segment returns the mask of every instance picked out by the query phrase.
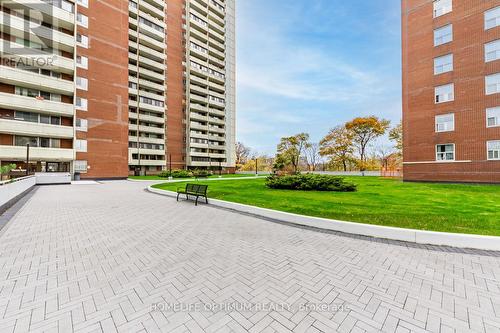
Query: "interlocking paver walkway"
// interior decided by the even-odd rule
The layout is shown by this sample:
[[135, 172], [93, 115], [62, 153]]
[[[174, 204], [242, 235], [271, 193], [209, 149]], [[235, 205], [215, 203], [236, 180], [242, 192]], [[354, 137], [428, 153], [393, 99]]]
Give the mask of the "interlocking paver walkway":
[[192, 203], [177, 203], [172, 199], [142, 191], [145, 185], [122, 181], [97, 185], [40, 187], [8, 224], [0, 235], [0, 332], [69, 332], [377, 332], [500, 332], [500, 257], [493, 253], [458, 253], [372, 241], [296, 228], [206, 206], [195, 207]]

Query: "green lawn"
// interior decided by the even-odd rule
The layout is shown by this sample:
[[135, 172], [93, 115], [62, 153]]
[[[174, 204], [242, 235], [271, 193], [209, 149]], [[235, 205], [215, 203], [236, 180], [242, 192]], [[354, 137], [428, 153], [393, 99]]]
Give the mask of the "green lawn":
[[[157, 176], [130, 176], [127, 178], [135, 180], [167, 180], [166, 178], [162, 178]], [[251, 177], [255, 177], [255, 175], [253, 174], [222, 174], [222, 178], [232, 178]], [[210, 178], [216, 178], [220, 177], [216, 174], [209, 177]]]
[[[374, 177], [345, 177], [358, 185], [358, 192], [352, 193], [316, 192], [306, 192], [283, 190], [274, 190], [266, 188], [264, 179], [252, 179], [240, 181], [198, 182], [209, 185], [209, 197], [229, 201], [300, 214], [356, 222], [415, 229], [500, 236], [500, 186], [488, 185], [471, 185], [407, 183], [397, 180]], [[157, 188], [175, 191], [182, 183], [154, 185]]]

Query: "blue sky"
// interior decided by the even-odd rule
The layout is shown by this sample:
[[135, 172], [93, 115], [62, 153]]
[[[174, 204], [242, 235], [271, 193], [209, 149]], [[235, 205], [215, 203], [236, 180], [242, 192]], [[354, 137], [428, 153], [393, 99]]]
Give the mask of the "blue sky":
[[374, 114], [397, 123], [401, 117], [400, 0], [237, 0], [237, 7], [237, 139], [259, 152], [271, 154], [275, 152], [276, 145], [281, 137], [307, 131], [313, 140], [318, 141], [333, 127], [357, 116]]

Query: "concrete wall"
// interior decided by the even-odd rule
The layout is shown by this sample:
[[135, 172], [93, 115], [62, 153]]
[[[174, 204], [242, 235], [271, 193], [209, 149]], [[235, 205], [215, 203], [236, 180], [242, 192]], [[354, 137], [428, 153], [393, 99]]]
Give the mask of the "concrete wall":
[[44, 172], [40, 173], [35, 173], [36, 183], [38, 185], [61, 184], [71, 184], [71, 175], [70, 173], [58, 172]]
[[36, 185], [36, 177], [32, 176], [28, 176], [20, 179], [12, 183], [2, 182], [0, 186], [0, 211], [3, 206], [7, 204], [12, 200], [23, 193], [31, 188]]

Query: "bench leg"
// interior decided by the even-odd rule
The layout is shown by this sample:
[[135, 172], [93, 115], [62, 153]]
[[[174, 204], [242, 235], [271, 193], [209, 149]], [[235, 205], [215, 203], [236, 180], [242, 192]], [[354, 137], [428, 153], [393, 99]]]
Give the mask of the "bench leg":
[[195, 205], [196, 207], [198, 204], [198, 202], [199, 196], [196, 196]]
[[176, 199], [178, 203], [180, 194], [180, 192], [179, 194], [178, 192], [177, 197]]
[[206, 195], [205, 198], [206, 204], [208, 204], [208, 199]]

